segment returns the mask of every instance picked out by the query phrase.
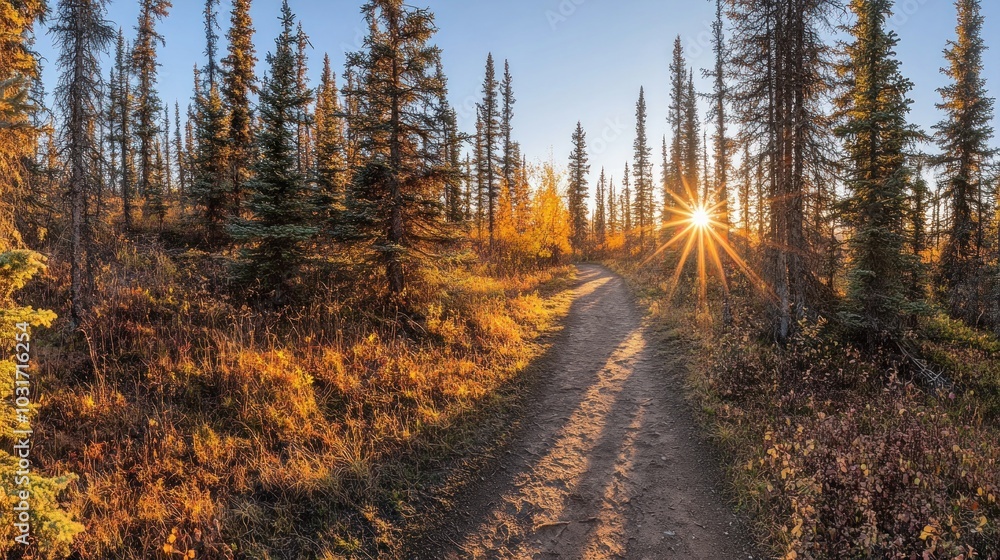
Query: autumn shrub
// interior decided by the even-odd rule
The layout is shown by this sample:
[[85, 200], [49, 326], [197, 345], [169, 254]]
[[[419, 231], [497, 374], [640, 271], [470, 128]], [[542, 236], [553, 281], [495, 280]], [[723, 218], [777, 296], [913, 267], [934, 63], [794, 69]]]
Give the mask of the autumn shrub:
[[[396, 316], [383, 316], [371, 296], [352, 293], [350, 286], [315, 284], [315, 296], [295, 308], [257, 308], [226, 289], [224, 256], [122, 244], [114, 262], [102, 268], [95, 283], [102, 287], [81, 343], [44, 355], [42, 374], [51, 385], [39, 414], [46, 434], [40, 452], [55, 470], [78, 472], [81, 479], [67, 490], [68, 510], [86, 525], [71, 549], [81, 559], [130, 558], [332, 558], [397, 554], [419, 503], [446, 474], [446, 466], [476, 445], [474, 439], [493, 419], [476, 417], [541, 351], [536, 339], [565, 311], [571, 269], [561, 268], [497, 277], [488, 266], [457, 258], [411, 278], [420, 291], [405, 329]], [[91, 364], [76, 375], [64, 375], [68, 363]]]
[[803, 325], [786, 349], [760, 342], [752, 331], [737, 329], [715, 340], [702, 395], [712, 413], [713, 429], [730, 456], [729, 471], [740, 498], [766, 531], [764, 541], [782, 558], [996, 558], [1000, 545], [1000, 508], [995, 500], [1000, 493], [1000, 451], [993, 444], [1000, 432], [995, 425], [983, 420], [977, 397], [971, 392], [958, 395], [930, 392], [909, 376], [903, 360], [886, 352], [874, 356], [837, 342], [838, 337], [822, 325]]
[[[50, 327], [56, 316], [50, 311], [17, 305], [14, 300], [16, 294], [34, 277], [47, 269], [43, 256], [30, 251], [15, 250], [0, 253], [0, 346], [5, 352], [0, 364], [0, 439], [4, 444], [0, 456], [0, 520], [0, 555], [9, 558], [21, 556], [49, 559], [64, 557], [83, 527], [61, 501], [64, 491], [78, 479], [73, 472], [39, 462], [33, 445], [27, 458], [16, 457], [9, 452], [21, 441], [25, 429], [37, 430], [37, 405], [17, 405], [16, 399], [35, 400], [40, 384], [36, 371], [32, 346], [38, 347], [32, 340], [33, 328]], [[30, 516], [31, 531], [21, 531], [15, 524], [24, 512]], [[19, 376], [17, 365], [26, 365], [26, 377]], [[28, 393], [14, 393], [25, 388], [20, 382], [29, 382]], [[14, 362], [12, 356], [28, 356], [28, 360]], [[26, 501], [22, 495], [29, 487], [31, 492]], [[28, 461], [28, 469], [23, 468], [22, 460]], [[29, 540], [20, 542], [16, 539], [28, 536]], [[62, 474], [46, 476], [45, 471]]]

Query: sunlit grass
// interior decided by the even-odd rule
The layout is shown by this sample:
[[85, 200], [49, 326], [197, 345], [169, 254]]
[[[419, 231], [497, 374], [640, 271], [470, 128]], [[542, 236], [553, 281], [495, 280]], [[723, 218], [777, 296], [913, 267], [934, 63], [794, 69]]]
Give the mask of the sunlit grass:
[[[505, 424], [486, 410], [524, 370], [542, 349], [537, 340], [568, 308], [569, 266], [495, 277], [486, 265], [455, 264], [426, 272], [419, 277], [422, 295], [413, 313], [422, 318], [417, 334], [406, 335], [389, 319], [367, 315], [366, 305], [343, 294], [319, 294], [301, 310], [277, 313], [240, 306], [201, 287], [222, 263], [207, 254], [175, 259], [153, 249], [124, 246], [118, 254], [128, 273], [117, 263], [101, 271], [102, 298], [94, 303], [100, 326], [85, 327], [97, 370], [77, 377], [66, 375], [86, 360], [71, 351], [44, 355], [44, 378], [61, 381], [48, 390], [41, 417], [52, 444], [40, 451], [53, 470], [79, 472], [82, 481], [67, 494], [67, 508], [90, 527], [75, 545], [82, 558], [154, 558], [166, 551], [198, 550], [198, 557], [227, 557], [223, 550], [237, 542], [246, 557], [270, 557], [296, 551], [298, 557], [331, 557], [401, 545], [400, 534], [415, 515], [414, 501], [426, 494], [433, 470], [469, 448], [489, 425], [501, 431]], [[465, 427], [474, 418], [478, 429]]]

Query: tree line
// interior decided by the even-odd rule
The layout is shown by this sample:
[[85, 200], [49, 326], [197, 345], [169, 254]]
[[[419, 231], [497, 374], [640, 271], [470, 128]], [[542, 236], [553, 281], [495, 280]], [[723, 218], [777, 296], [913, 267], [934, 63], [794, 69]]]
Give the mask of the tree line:
[[[778, 340], [787, 340], [802, 320], [832, 314], [873, 345], [897, 340], [930, 305], [940, 304], [956, 317], [978, 326], [1000, 329], [1000, 244], [992, 121], [994, 104], [983, 77], [983, 19], [979, 0], [956, 0], [956, 37], [945, 46], [943, 72], [950, 84], [939, 90], [941, 121], [928, 133], [909, 122], [912, 82], [903, 75], [895, 50], [900, 36], [888, 26], [894, 10], [892, 0], [817, 1], [781, 0], [717, 0], [712, 38], [715, 65], [702, 73], [713, 84], [710, 93], [697, 92], [680, 37], [676, 39], [668, 72], [670, 103], [665, 109], [671, 137], [662, 139], [661, 207], [655, 205], [644, 89], [639, 91], [634, 159], [626, 164], [619, 191], [602, 168], [594, 193], [595, 210], [578, 202], [588, 200], [585, 130], [577, 126], [569, 159], [569, 203], [574, 251], [610, 255], [635, 252], [643, 256], [672, 235], [677, 216], [696, 208], [711, 208], [723, 225], [721, 234], [749, 256], [764, 280], [769, 328]], [[846, 31], [850, 38], [833, 45], [827, 38], [834, 28]], [[710, 105], [703, 121], [699, 99]]]

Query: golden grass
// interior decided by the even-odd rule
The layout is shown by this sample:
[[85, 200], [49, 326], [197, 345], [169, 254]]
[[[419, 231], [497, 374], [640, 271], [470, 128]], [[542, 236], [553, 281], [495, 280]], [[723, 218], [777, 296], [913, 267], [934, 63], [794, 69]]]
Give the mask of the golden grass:
[[79, 559], [181, 558], [192, 553], [198, 558], [336, 558], [396, 553], [406, 528], [420, 519], [414, 505], [442, 478], [450, 463], [471, 448], [469, 420], [506, 385], [514, 381], [540, 352], [539, 335], [551, 329], [568, 309], [566, 292], [573, 274], [570, 266], [495, 278], [484, 265], [443, 267], [420, 276], [420, 335], [403, 336], [394, 323], [364, 311], [364, 303], [333, 291], [302, 308], [268, 314], [213, 295], [222, 264], [209, 255], [191, 253], [173, 257], [160, 252], [123, 245], [113, 266], [105, 267], [96, 282], [102, 289], [93, 320], [85, 326], [88, 343], [66, 352], [47, 351], [41, 358], [46, 397], [40, 410], [42, 453], [48, 471], [79, 473], [80, 481], [67, 492], [67, 509], [88, 527], [73, 545]]

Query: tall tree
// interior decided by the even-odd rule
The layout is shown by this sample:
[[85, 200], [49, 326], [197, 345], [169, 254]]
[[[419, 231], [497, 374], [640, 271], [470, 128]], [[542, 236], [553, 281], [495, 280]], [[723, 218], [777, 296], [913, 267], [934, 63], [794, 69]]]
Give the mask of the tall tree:
[[615, 187], [614, 177], [610, 176], [608, 185], [607, 206], [606, 214], [607, 218], [607, 227], [609, 235], [615, 235], [618, 231], [620, 227], [619, 222], [618, 203], [618, 199]]
[[978, 313], [969, 296], [982, 265], [983, 230], [986, 224], [982, 223], [984, 191], [989, 187], [984, 177], [984, 167], [996, 152], [991, 147], [994, 99], [988, 96], [983, 70], [983, 54], [987, 48], [982, 37], [983, 19], [979, 0], [957, 0], [955, 4], [958, 13], [957, 38], [949, 43], [944, 53], [948, 66], [941, 70], [952, 82], [939, 90], [943, 101], [936, 106], [945, 113], [945, 119], [935, 126], [935, 138], [943, 153], [934, 161], [943, 167], [944, 195], [951, 214], [946, 243], [940, 258], [940, 273], [948, 291], [948, 299], [953, 312], [973, 321]]
[[90, 283], [86, 266], [87, 254], [91, 247], [92, 232], [89, 214], [91, 201], [100, 169], [94, 169], [94, 153], [100, 149], [92, 133], [94, 124], [102, 116], [94, 101], [102, 95], [100, 58], [114, 38], [114, 30], [105, 18], [106, 6], [105, 0], [61, 0], [58, 6], [54, 23], [51, 29], [60, 51], [58, 62], [61, 71], [60, 82], [56, 92], [59, 107], [66, 118], [64, 143], [68, 165], [68, 195], [70, 206], [70, 221], [71, 254], [70, 261], [71, 287], [71, 319], [74, 327], [79, 326], [84, 316], [87, 287]]
[[305, 175], [299, 172], [297, 157], [297, 134], [302, 108], [309, 100], [299, 87], [296, 65], [297, 36], [294, 31], [295, 18], [286, 0], [281, 7], [281, 33], [276, 39], [275, 52], [267, 57], [270, 71], [260, 95], [261, 128], [257, 135], [257, 151], [261, 156], [254, 166], [255, 176], [248, 186], [250, 195], [247, 202], [248, 218], [235, 220], [229, 228], [233, 238], [242, 243], [241, 258], [236, 270], [243, 282], [255, 283], [262, 293], [274, 296], [277, 301], [282, 301], [306, 256], [307, 242], [318, 232], [317, 228], [309, 225], [314, 209]]
[[164, 134], [162, 146], [163, 150], [163, 161], [164, 183], [167, 195], [173, 194], [173, 183], [171, 137], [170, 115], [169, 104], [164, 104], [164, 117], [163, 121], [164, 129]]
[[179, 103], [175, 101], [174, 114], [174, 152], [176, 156], [176, 162], [178, 173], [179, 190], [178, 195], [182, 212], [185, 210], [188, 184], [188, 166], [185, 155], [182, 133], [181, 132], [181, 121]]
[[131, 230], [133, 226], [133, 216], [135, 185], [133, 126], [134, 100], [132, 96], [131, 79], [131, 71], [128, 60], [131, 56], [127, 49], [123, 31], [119, 28], [116, 41], [114, 70], [115, 79], [111, 85], [111, 140], [117, 144], [120, 169], [117, 174], [119, 181], [119, 194], [122, 200], [123, 210], [123, 225], [126, 231]]
[[357, 133], [366, 158], [351, 187], [348, 216], [355, 239], [363, 243], [382, 261], [391, 305], [406, 308], [407, 270], [409, 266], [422, 266], [421, 257], [435, 250], [450, 237], [444, 222], [440, 194], [447, 168], [442, 166], [433, 144], [420, 140], [433, 136], [434, 105], [443, 94], [444, 84], [433, 74], [441, 53], [430, 42], [436, 30], [430, 11], [405, 6], [403, 0], [370, 0], [363, 8], [370, 31], [362, 51], [348, 54], [348, 63], [358, 75], [358, 89], [350, 92], [364, 109], [351, 117], [349, 124]]
[[304, 31], [301, 22], [297, 24], [296, 39], [296, 82], [299, 94], [307, 99], [307, 103], [302, 107], [298, 118], [297, 135], [297, 159], [300, 171], [305, 174], [312, 166], [312, 138], [313, 116], [309, 110], [313, 100], [313, 90], [309, 87], [308, 72], [308, 57], [307, 50], [312, 47], [308, 36]]
[[805, 219], [805, 202], [810, 180], [829, 163], [830, 132], [825, 101], [829, 86], [829, 48], [824, 42], [824, 30], [830, 27], [829, 17], [842, 5], [836, 0], [731, 0], [729, 13], [733, 35], [731, 41], [731, 101], [741, 128], [741, 142], [750, 143], [753, 165], [764, 173], [762, 197], [766, 202], [770, 226], [764, 237], [764, 276], [776, 296], [768, 301], [775, 338], [786, 341], [797, 321], [816, 309], [822, 301], [822, 292], [812, 264], [815, 253], [808, 240]]
[[[513, 79], [510, 72], [509, 62], [505, 60], [504, 67], [504, 75], [500, 87], [502, 99], [501, 122], [501, 132], [503, 140], [503, 151], [501, 159], [501, 168], [503, 180], [509, 187], [514, 184], [514, 176], [520, 159], [516, 151], [517, 147], [512, 139], [513, 127], [514, 105], [516, 101], [513, 91]], [[523, 202], [518, 200], [516, 193], [512, 193], [512, 204], [517, 205]]]
[[[714, 143], [715, 183], [715, 204], [719, 205], [717, 213], [722, 217], [722, 221], [726, 224], [730, 223], [729, 211], [730, 195], [729, 178], [731, 162], [730, 143], [727, 134], [727, 107], [729, 90], [726, 81], [726, 66], [728, 55], [723, 16], [723, 0], [716, 0], [716, 19], [713, 24], [712, 35], [713, 51], [715, 55], [714, 69], [707, 74], [713, 81], [711, 116], [715, 119]], [[724, 234], [728, 236], [728, 229]]]
[[255, 32], [250, 14], [251, 0], [234, 0], [231, 15], [231, 25], [227, 35], [229, 45], [227, 55], [221, 62], [224, 71], [222, 93], [228, 116], [227, 130], [229, 181], [232, 191], [232, 201], [233, 211], [237, 211], [243, 198], [243, 187], [249, 178], [250, 165], [253, 160], [253, 113], [250, 102], [251, 97], [258, 93], [255, 71], [257, 61], [253, 37]]
[[604, 169], [602, 168], [600, 176], [596, 187], [594, 225], [594, 230], [596, 238], [596, 242], [601, 246], [606, 242], [608, 225], [606, 210], [606, 204], [608, 185]]
[[499, 193], [496, 175], [497, 148], [502, 131], [499, 119], [499, 106], [498, 93], [499, 85], [496, 79], [494, 60], [490, 52], [487, 59], [485, 76], [483, 84], [483, 99], [479, 107], [480, 116], [482, 124], [482, 159], [480, 163], [484, 171], [489, 240], [491, 249], [493, 248], [496, 211], [496, 203]]
[[136, 117], [135, 136], [138, 141], [138, 191], [141, 196], [147, 196], [151, 188], [155, 188], [150, 179], [154, 164], [154, 152], [157, 136], [161, 133], [158, 122], [161, 104], [156, 88], [159, 63], [157, 59], [157, 46], [165, 44], [164, 38], [156, 29], [156, 23], [167, 16], [172, 5], [170, 0], [140, 0], [140, 10], [137, 27], [137, 36], [132, 51], [132, 63], [137, 81], [136, 88]]
[[[445, 202], [445, 218], [452, 223], [460, 223], [465, 221], [463, 206], [462, 184], [463, 180], [461, 157], [463, 138], [458, 128], [458, 116], [445, 95], [447, 80], [443, 70], [443, 66], [439, 60], [435, 65], [435, 79], [443, 86], [436, 101], [434, 119], [436, 132], [434, 140], [440, 161], [445, 170], [442, 196]], [[511, 185], [505, 186], [513, 195], [516, 191]]]
[[685, 195], [691, 198], [693, 202], [699, 201], [703, 187], [700, 176], [702, 145], [701, 147], [702, 134], [700, 128], [700, 119], [697, 102], [697, 93], [694, 86], [693, 70], [691, 70], [688, 77], [686, 93], [684, 99], [684, 123], [682, 131], [683, 163], [683, 174], [682, 178], [685, 186]]
[[315, 156], [315, 178], [322, 201], [321, 215], [333, 226], [342, 212], [349, 176], [347, 165], [343, 112], [340, 101], [335, 75], [331, 68], [329, 57], [325, 56], [322, 76], [316, 97], [315, 126], [316, 151]]
[[847, 202], [847, 221], [853, 228], [850, 246], [852, 254], [848, 293], [849, 309], [862, 332], [872, 344], [900, 336], [909, 301], [904, 279], [914, 264], [907, 252], [905, 233], [909, 171], [906, 166], [906, 151], [920, 136], [919, 132], [906, 122], [912, 101], [907, 96], [913, 85], [900, 74], [900, 63], [894, 56], [899, 37], [885, 27], [892, 14], [892, 0], [852, 0], [850, 8], [856, 19], [850, 31], [854, 41], [845, 47], [846, 58], [837, 68], [850, 87], [837, 101], [845, 122], [835, 132], [845, 141], [850, 197]]
[[691, 187], [685, 188], [683, 181], [685, 174], [684, 144], [686, 116], [685, 111], [687, 92], [687, 81], [688, 71], [680, 35], [675, 38], [672, 61], [669, 68], [670, 76], [670, 99], [667, 118], [672, 137], [668, 157], [664, 146], [664, 168], [663, 172], [664, 194], [664, 209], [663, 222], [673, 221], [670, 210], [676, 205], [678, 199], [687, 200], [686, 194]]
[[586, 134], [579, 121], [572, 137], [573, 148], [569, 157], [568, 182], [568, 206], [570, 214], [571, 236], [571, 242], [573, 250], [579, 253], [585, 248], [588, 230], [588, 211], [587, 204], [589, 197], [588, 177], [590, 170], [586, 140]]
[[[222, 97], [219, 80], [195, 67], [194, 79], [194, 135], [197, 141], [192, 160], [192, 182], [189, 192], [190, 201], [199, 209], [200, 220], [205, 227], [209, 242], [218, 243], [223, 240], [224, 226], [232, 215], [232, 189], [231, 176], [228, 172], [229, 144], [228, 140], [227, 113]], [[215, 66], [214, 55], [218, 37], [216, 33], [217, 26], [214, 6], [217, 0], [206, 0], [205, 10], [206, 56], [208, 60], [207, 67]]]
[[31, 156], [38, 141], [40, 130], [31, 120], [36, 108], [30, 93], [31, 82], [40, 76], [38, 58], [31, 44], [35, 24], [45, 13], [45, 2], [41, 0], [23, 0], [15, 3], [8, 2], [0, 12], [0, 101], [0, 124], [0, 183], [0, 252], [9, 249], [21, 242], [18, 233], [14, 226], [14, 199], [16, 193], [15, 186], [25, 179], [23, 172], [25, 159]]
[[633, 218], [634, 226], [639, 229], [640, 245], [644, 246], [648, 235], [653, 226], [654, 210], [653, 175], [652, 151], [648, 143], [647, 130], [647, 107], [643, 88], [640, 88], [640, 93], [636, 108], [636, 137], [634, 143], [634, 163], [635, 193]]

